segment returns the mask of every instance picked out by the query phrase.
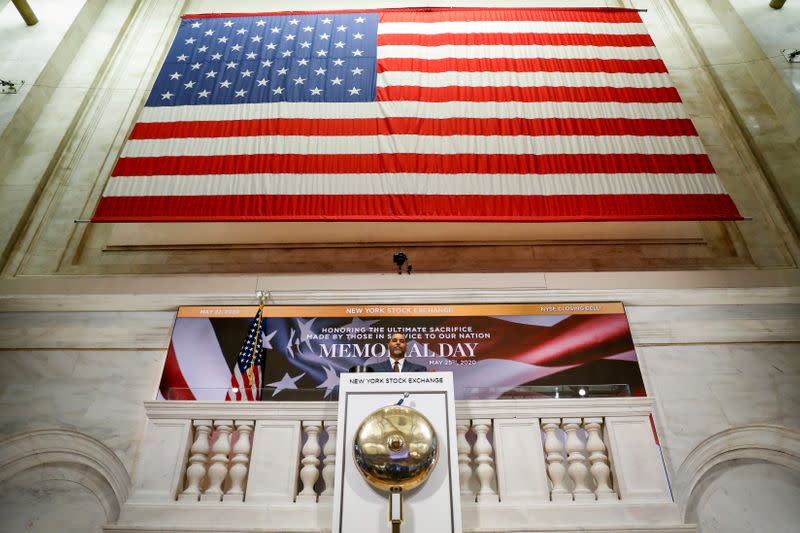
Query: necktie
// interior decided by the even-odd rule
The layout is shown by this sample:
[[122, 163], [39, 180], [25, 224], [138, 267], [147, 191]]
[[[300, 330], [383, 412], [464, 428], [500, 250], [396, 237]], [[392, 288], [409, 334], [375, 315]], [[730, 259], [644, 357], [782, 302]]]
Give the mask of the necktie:
[[400, 372], [399, 360], [394, 362], [393, 371], [396, 372]]

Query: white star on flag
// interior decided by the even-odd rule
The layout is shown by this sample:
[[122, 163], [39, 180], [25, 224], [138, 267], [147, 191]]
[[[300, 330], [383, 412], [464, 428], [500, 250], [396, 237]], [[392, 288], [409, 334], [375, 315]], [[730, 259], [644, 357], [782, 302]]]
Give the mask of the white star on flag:
[[342, 327], [343, 329], [349, 332], [352, 331], [364, 330], [379, 321], [377, 320], [363, 320], [358, 317], [353, 317], [353, 320], [348, 324]]
[[[299, 342], [305, 342], [309, 350], [312, 350], [309, 340], [309, 336], [314, 334], [313, 329], [313, 324], [317, 318], [315, 317], [306, 322], [303, 322], [302, 319], [297, 318], [297, 322], [300, 329]], [[294, 81], [297, 83], [297, 80]]]
[[277, 331], [278, 330], [274, 330], [268, 335], [263, 336], [262, 343], [263, 348], [268, 350], [273, 348], [270, 341], [276, 335]]
[[[290, 328], [290, 337], [285, 348], [288, 354], [293, 358], [295, 357], [294, 350], [293, 346], [295, 338], [295, 332], [294, 328]], [[283, 89], [279, 87], [281, 94]], [[272, 91], [275, 92], [277, 89]]]
[[333, 389], [339, 385], [339, 377], [333, 369], [330, 366], [326, 365], [323, 368], [326, 376], [324, 381], [319, 384], [316, 388], [326, 388], [325, 392], [324, 397], [327, 398], [333, 390]]

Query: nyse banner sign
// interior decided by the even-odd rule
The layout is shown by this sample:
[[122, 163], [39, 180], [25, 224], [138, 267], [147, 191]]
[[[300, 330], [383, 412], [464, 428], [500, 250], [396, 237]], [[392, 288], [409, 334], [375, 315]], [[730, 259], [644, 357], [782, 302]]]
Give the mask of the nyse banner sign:
[[[457, 399], [517, 397], [527, 391], [532, 395], [558, 385], [627, 385], [633, 394], [644, 394], [643, 383], [622, 303], [546, 303], [538, 304], [441, 305], [280, 306], [265, 307], [263, 324], [265, 361], [262, 400], [316, 400], [336, 398], [340, 373], [388, 359], [387, 339], [394, 333], [404, 333], [408, 339], [407, 359], [427, 367], [428, 371], [453, 371]], [[257, 307], [183, 307], [178, 314], [160, 388], [160, 396], [169, 399], [224, 399], [231, 382], [231, 371]]]

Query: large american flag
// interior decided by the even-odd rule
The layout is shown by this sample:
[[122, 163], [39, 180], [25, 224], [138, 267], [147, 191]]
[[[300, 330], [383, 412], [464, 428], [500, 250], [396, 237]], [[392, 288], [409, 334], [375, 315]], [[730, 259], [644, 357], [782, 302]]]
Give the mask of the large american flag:
[[350, 220], [354, 221], [514, 221], [677, 220], [718, 220], [742, 218], [722, 187], [652, 41], [637, 11], [616, 9], [462, 9], [428, 8], [353, 12], [185, 16], [145, 105], [126, 143], [93, 219], [97, 222], [142, 221]]

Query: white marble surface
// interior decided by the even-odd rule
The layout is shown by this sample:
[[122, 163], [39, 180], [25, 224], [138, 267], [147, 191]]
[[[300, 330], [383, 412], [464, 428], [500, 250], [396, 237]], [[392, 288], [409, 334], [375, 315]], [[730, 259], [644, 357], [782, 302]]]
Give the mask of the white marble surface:
[[[0, 42], [0, 71], [4, 80], [24, 80], [25, 83], [16, 95], [0, 95], [0, 135], [6, 127], [24, 99], [35, 85], [55, 50], [59, 45], [82, 7], [88, 0], [38, 0], [30, 3], [39, 21], [35, 26], [27, 26], [13, 4], [9, 3], [0, 8], [0, 35], [4, 35]], [[36, 42], [37, 46], [30, 46], [30, 42]]]
[[[648, 394], [658, 398], [655, 421], [660, 434], [663, 451], [671, 474], [675, 473], [688, 454], [707, 437], [725, 429], [755, 423], [769, 423], [796, 428], [800, 427], [800, 360], [800, 343], [772, 344], [760, 344], [704, 344], [639, 347], [637, 352], [642, 365]], [[698, 328], [702, 328], [702, 322], [698, 322]]]
[[690, 514], [690, 519], [697, 522], [701, 533], [795, 533], [800, 521], [800, 473], [770, 463], [746, 461], [733, 461], [722, 465], [710, 475], [705, 484], [696, 488], [699, 493], [696, 508]]
[[4, 533], [95, 533], [101, 531], [101, 527], [107, 523], [106, 515], [95, 494], [81, 484], [79, 479], [59, 479], [52, 469], [34, 468], [21, 473], [12, 479], [0, 484], [0, 530]]
[[793, 0], [788, 0], [780, 10], [775, 10], [769, 7], [769, 2], [762, 0], [728, 0], [761, 46], [765, 54], [771, 61], [780, 73], [782, 78], [793, 91], [796, 97], [800, 102], [800, 63], [789, 64], [781, 53], [781, 49], [800, 49], [800, 2]]
[[0, 356], [1, 369], [0, 377], [0, 435], [11, 435], [34, 429], [59, 428], [75, 429], [100, 441], [115, 452], [127, 469], [131, 471], [145, 423], [142, 402], [154, 399], [163, 363], [164, 351], [83, 350], [79, 351], [65, 350], [25, 351], [5, 351]]

